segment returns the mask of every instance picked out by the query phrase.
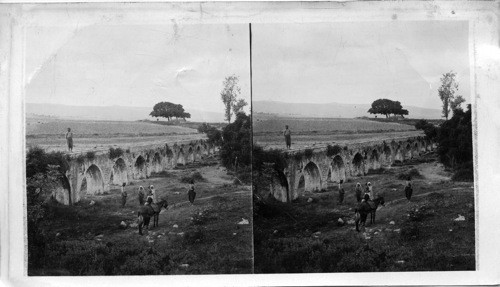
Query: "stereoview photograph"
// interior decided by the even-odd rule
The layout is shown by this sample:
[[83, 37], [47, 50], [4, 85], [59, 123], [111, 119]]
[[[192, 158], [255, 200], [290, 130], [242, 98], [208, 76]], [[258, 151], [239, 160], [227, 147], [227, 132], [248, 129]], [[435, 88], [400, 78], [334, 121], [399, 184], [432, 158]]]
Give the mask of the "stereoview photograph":
[[467, 21], [370, 21], [364, 22], [257, 24], [252, 26], [253, 80], [253, 132], [254, 248], [256, 273], [281, 273], [475, 270], [475, 230], [473, 149], [469, 55], [469, 26]]
[[249, 80], [249, 24], [180, 25], [174, 22], [169, 25], [142, 25], [38, 26], [26, 28], [26, 113], [27, 255], [28, 275], [131, 275], [251, 273], [253, 269], [251, 184], [250, 162], [251, 130]]

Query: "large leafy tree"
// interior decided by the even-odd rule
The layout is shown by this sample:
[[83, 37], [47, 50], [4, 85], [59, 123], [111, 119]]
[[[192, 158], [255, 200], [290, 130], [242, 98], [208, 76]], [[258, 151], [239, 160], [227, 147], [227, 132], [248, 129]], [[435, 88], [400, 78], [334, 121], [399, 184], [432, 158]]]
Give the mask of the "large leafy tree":
[[468, 109], [465, 113], [462, 109], [457, 109], [455, 110], [451, 119], [445, 122], [440, 126], [437, 138], [438, 144], [438, 152], [441, 162], [446, 166], [457, 169], [464, 165], [468, 165], [472, 171], [473, 151], [472, 131], [471, 112], [471, 106], [468, 104]]
[[243, 112], [243, 108], [247, 105], [246, 101], [243, 99], [237, 99], [241, 93], [241, 89], [238, 84], [240, 79], [234, 75], [225, 78], [223, 82], [223, 89], [221, 92], [221, 99], [224, 105], [225, 109], [225, 119], [230, 123], [233, 114], [237, 115], [239, 112]]
[[251, 138], [252, 134], [251, 132], [252, 122], [251, 117], [242, 112], [241, 112], [236, 115], [235, 121], [224, 128], [222, 132], [222, 145], [220, 151], [220, 155], [222, 163], [226, 168], [233, 168], [237, 165], [242, 166], [249, 166], [251, 163]]
[[368, 111], [369, 113], [374, 114], [380, 114], [385, 115], [387, 119], [391, 114], [397, 115], [401, 115], [403, 117], [409, 113], [408, 110], [404, 109], [399, 101], [393, 101], [389, 99], [378, 99], [373, 102], [370, 109]]
[[461, 104], [466, 101], [461, 95], [457, 95], [458, 91], [458, 84], [455, 78], [457, 73], [451, 71], [444, 74], [440, 80], [441, 81], [441, 85], [438, 90], [439, 96], [443, 104], [442, 109], [442, 114], [447, 121], [451, 112], [455, 113], [454, 112], [459, 109], [461, 109]]
[[168, 122], [172, 118], [180, 118], [184, 119], [192, 117], [191, 116], [191, 115], [185, 111], [182, 105], [169, 102], [159, 102], [153, 107], [153, 110], [150, 114], [150, 116], [155, 117], [162, 117], [167, 118]]
[[208, 139], [207, 140], [208, 142], [216, 145], [220, 145], [222, 141], [222, 135], [221, 131], [216, 128], [217, 127], [212, 126], [207, 123], [202, 123], [198, 128], [198, 132], [206, 134]]

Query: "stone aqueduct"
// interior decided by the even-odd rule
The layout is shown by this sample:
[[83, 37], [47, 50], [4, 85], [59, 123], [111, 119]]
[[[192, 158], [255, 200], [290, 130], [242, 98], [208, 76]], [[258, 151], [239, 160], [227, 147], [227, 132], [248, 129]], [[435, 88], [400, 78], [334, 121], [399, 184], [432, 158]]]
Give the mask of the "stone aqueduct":
[[434, 150], [436, 147], [435, 143], [420, 137], [413, 137], [394, 140], [388, 143], [382, 142], [369, 142], [354, 144], [341, 147], [337, 146], [334, 154], [328, 155], [327, 147], [311, 149], [308, 152], [304, 150], [294, 151], [288, 152], [287, 166], [282, 172], [278, 170], [273, 179], [271, 186], [271, 194], [277, 199], [283, 202], [290, 202], [305, 192], [321, 190], [326, 189], [328, 180], [335, 182], [367, 174], [371, 170], [375, 170], [383, 167], [387, 167], [398, 161], [401, 162], [418, 156], [424, 153]]
[[85, 196], [101, 194], [109, 190], [112, 185], [120, 186], [124, 183], [128, 184], [129, 182], [150, 177], [154, 173], [159, 173], [173, 168], [178, 165], [184, 165], [194, 162], [199, 161], [205, 157], [213, 154], [217, 151], [215, 146], [203, 140], [171, 143], [133, 147], [127, 149], [119, 156], [111, 159], [109, 151], [96, 151], [93, 156], [88, 156], [84, 153], [71, 156], [70, 167], [66, 174], [69, 184], [66, 188], [60, 189], [55, 196], [58, 201], [65, 204], [70, 204], [78, 202]]

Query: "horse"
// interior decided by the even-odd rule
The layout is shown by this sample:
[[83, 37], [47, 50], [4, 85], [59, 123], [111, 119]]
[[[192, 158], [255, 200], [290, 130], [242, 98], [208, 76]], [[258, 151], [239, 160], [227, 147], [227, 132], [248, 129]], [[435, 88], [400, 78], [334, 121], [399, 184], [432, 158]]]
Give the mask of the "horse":
[[138, 221], [139, 235], [143, 235], [142, 231], [142, 227], [143, 225], [149, 229], [149, 226], [150, 218], [153, 217], [153, 227], [157, 227], [158, 226], [158, 222], [159, 214], [162, 208], [163, 208], [167, 209], [168, 205], [167, 201], [164, 199], [157, 203], [158, 204], [153, 203], [146, 205], [141, 206], [138, 212]]
[[360, 221], [363, 226], [365, 225], [368, 214], [372, 215], [371, 216], [371, 224], [375, 223], [375, 214], [377, 209], [379, 205], [383, 205], [385, 204], [384, 197], [380, 196], [373, 200], [374, 201], [363, 202], [356, 208], [355, 209], [355, 215], [356, 231], [360, 232], [359, 231], [359, 223]]

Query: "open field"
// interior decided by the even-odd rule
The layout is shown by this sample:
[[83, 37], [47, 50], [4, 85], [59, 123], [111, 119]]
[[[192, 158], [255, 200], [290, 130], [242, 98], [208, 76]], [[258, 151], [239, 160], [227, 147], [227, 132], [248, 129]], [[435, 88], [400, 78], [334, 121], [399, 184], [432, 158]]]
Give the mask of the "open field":
[[137, 146], [189, 140], [194, 140], [205, 138], [205, 134], [199, 134], [196, 129], [179, 126], [164, 125], [146, 122], [104, 121], [79, 121], [55, 119], [47, 117], [27, 118], [26, 123], [26, 147], [36, 145], [42, 147], [47, 151], [63, 151], [67, 150], [65, 134], [69, 126], [74, 134], [74, 147], [73, 151], [77, 153], [91, 150], [95, 151], [100, 150], [106, 150], [110, 147], [120, 147], [124, 148], [132, 146]]
[[380, 122], [364, 119], [342, 118], [309, 118], [287, 117], [281, 117], [259, 114], [254, 117], [254, 133], [258, 134], [260, 133], [279, 132], [284, 130], [285, 125], [288, 125], [292, 132], [298, 134], [305, 132], [332, 133], [346, 132], [350, 133], [354, 133], [370, 131], [404, 131], [415, 130], [414, 126], [390, 122]]
[[[204, 164], [195, 164], [177, 169], [134, 183], [126, 188], [128, 198], [125, 208], [120, 205], [120, 189], [112, 189], [108, 194], [89, 197], [73, 206], [52, 205], [49, 217], [41, 227], [48, 241], [38, 262], [29, 267], [29, 275], [83, 275], [128, 274], [176, 274], [251, 273], [253, 269], [251, 187], [243, 185], [235, 185], [233, 176], [227, 174], [226, 170], [218, 165], [217, 160], [213, 160]], [[143, 236], [138, 235], [136, 224], [138, 206], [137, 192], [140, 185], [145, 187], [154, 184], [160, 199], [166, 197], [169, 203], [168, 210], [163, 210], [160, 214], [158, 227], [152, 228]], [[187, 201], [187, 184], [181, 182], [184, 177], [192, 176], [193, 172], [200, 172], [204, 180], [196, 182], [197, 196], [193, 206]], [[127, 228], [120, 228], [120, 221], [127, 222]], [[247, 220], [247, 224], [239, 224], [243, 219]], [[94, 205], [89, 204], [93, 199]]]
[[148, 122], [137, 122], [133, 121], [129, 122], [125, 121], [91, 121], [85, 120], [81, 121], [75, 120], [47, 120], [27, 119], [26, 124], [26, 134], [30, 136], [43, 136], [56, 135], [64, 137], [68, 127], [71, 128], [75, 135], [87, 136], [98, 135], [150, 135], [189, 134], [196, 133], [198, 132], [194, 129], [183, 127], [175, 126], [159, 125]]
[[254, 142], [267, 149], [272, 148], [282, 149], [285, 147], [283, 133], [285, 125], [288, 125], [292, 133], [292, 149], [300, 149], [312, 147], [325, 146], [328, 144], [337, 144], [341, 145], [345, 144], [372, 141], [390, 141], [393, 139], [424, 135], [422, 131], [415, 130], [413, 126], [395, 123], [389, 123], [360, 119], [309, 118], [289, 118], [272, 116], [272, 115], [259, 114], [258, 117], [254, 117], [253, 138]]
[[[450, 175], [436, 159], [435, 154], [429, 154], [422, 159], [396, 166], [349, 181], [344, 185], [346, 196], [343, 205], [339, 205], [337, 201], [338, 194], [336, 186], [331, 182], [325, 192], [307, 193], [290, 205], [270, 200], [264, 205], [259, 205], [254, 217], [255, 273], [333, 272], [419, 271], [458, 270], [475, 270], [475, 223], [473, 183], [459, 183], [450, 181]], [[365, 228], [358, 233], [353, 222], [356, 203], [353, 192], [356, 182], [364, 184], [369, 181], [373, 184], [375, 193], [380, 193], [385, 199], [386, 204], [378, 209], [375, 224], [370, 224], [368, 220]], [[404, 183], [399, 176], [415, 168], [421, 176], [413, 176], [414, 193], [411, 201], [407, 201], [403, 193]], [[338, 223], [339, 218], [343, 220], [344, 224]]]

